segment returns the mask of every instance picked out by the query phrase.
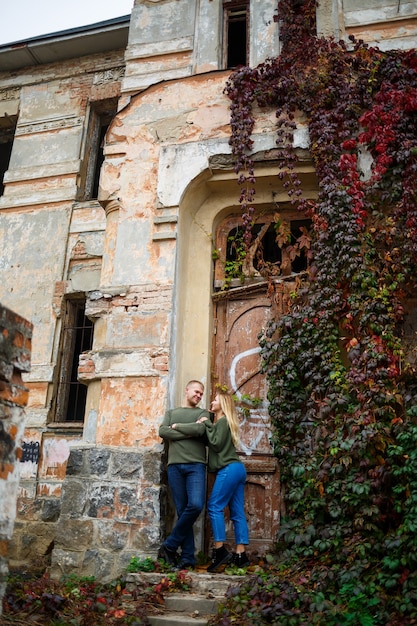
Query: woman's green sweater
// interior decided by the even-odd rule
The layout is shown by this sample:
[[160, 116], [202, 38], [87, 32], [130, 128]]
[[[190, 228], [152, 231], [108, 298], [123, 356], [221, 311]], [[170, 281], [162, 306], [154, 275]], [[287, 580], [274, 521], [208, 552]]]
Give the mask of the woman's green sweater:
[[230, 429], [226, 417], [222, 416], [214, 424], [209, 420], [204, 421], [209, 446], [208, 463], [208, 471], [214, 472], [232, 463], [241, 462], [233, 443]]

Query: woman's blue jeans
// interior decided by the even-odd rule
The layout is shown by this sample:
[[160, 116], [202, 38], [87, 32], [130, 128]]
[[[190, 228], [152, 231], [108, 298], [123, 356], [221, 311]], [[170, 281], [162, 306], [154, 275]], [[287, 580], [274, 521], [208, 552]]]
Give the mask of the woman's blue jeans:
[[229, 505], [230, 518], [233, 523], [236, 544], [242, 544], [247, 545], [249, 542], [248, 526], [244, 510], [244, 487], [246, 480], [246, 470], [244, 464], [240, 462], [232, 463], [217, 471], [214, 485], [209, 500], [207, 509], [210, 517], [214, 540], [216, 542], [225, 542], [226, 538], [226, 528], [224, 514], [224, 509]]
[[176, 551], [181, 546], [181, 561], [191, 565], [195, 565], [195, 549], [193, 525], [204, 507], [206, 494], [206, 466], [202, 463], [186, 463], [182, 464], [170, 464], [167, 469], [169, 485], [177, 512], [177, 521], [171, 533], [164, 543], [169, 550]]

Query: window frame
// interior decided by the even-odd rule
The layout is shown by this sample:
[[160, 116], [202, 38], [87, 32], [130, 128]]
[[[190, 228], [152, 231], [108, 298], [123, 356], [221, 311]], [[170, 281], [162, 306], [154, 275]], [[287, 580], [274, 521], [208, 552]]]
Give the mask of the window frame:
[[[85, 352], [91, 350], [93, 344], [94, 324], [85, 316], [85, 307], [86, 299], [84, 294], [77, 294], [76, 296], [72, 295], [63, 299], [62, 307], [60, 339], [54, 382], [54, 396], [50, 424], [56, 423], [68, 425], [83, 425], [85, 418], [85, 414], [87, 390], [87, 386], [78, 380], [77, 372], [80, 355]], [[71, 404], [74, 404], [75, 408], [71, 418], [69, 414]], [[83, 419], [73, 419], [83, 412]], [[83, 323], [79, 325], [80, 314], [83, 315]]]
[[80, 174], [80, 180], [77, 201], [85, 201], [96, 200], [98, 196], [99, 179], [102, 165], [104, 161], [104, 140], [108, 129], [113, 119], [117, 112], [117, 98], [91, 103], [90, 113], [88, 116], [88, 122], [85, 139], [84, 157]]
[[[232, 215], [222, 220], [216, 230], [216, 239], [215, 243], [216, 251], [216, 259], [214, 263], [214, 290], [222, 290], [225, 279], [225, 265], [228, 259], [228, 245], [229, 237], [233, 230], [237, 228], [243, 229], [241, 215]], [[300, 215], [297, 211], [282, 208], [279, 212], [282, 220], [289, 224], [291, 233], [296, 229], [298, 224], [304, 226], [306, 222], [311, 222]], [[281, 259], [280, 263], [283, 268], [282, 272], [276, 277], [279, 279], [284, 279], [294, 275], [302, 274], [305, 270], [301, 269], [294, 271], [292, 267], [293, 262], [289, 258], [285, 248], [280, 248]], [[255, 218], [254, 225], [262, 225], [268, 222], [270, 226], [273, 222], [273, 216], [278, 211], [272, 210], [263, 213]], [[256, 275], [253, 279], [246, 278], [245, 281], [258, 280], [260, 275]]]
[[6, 116], [0, 117], [0, 198], [4, 193], [5, 186], [4, 183], [4, 177], [9, 168], [12, 153], [16, 130], [17, 122], [17, 116], [13, 115], [14, 116]]
[[[242, 65], [247, 66], [249, 62], [250, 23], [250, 4], [249, 0], [223, 0], [223, 31], [222, 64], [224, 69], [232, 69]], [[233, 20], [234, 14], [240, 11], [244, 12], [245, 16], [244, 20], [246, 25], [245, 52], [245, 63], [229, 64], [230, 25], [231, 23], [240, 20]]]

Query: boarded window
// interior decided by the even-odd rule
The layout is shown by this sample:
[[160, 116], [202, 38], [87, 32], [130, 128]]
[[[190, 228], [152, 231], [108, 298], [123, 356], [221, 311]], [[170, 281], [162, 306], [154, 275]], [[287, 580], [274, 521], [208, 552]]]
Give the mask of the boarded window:
[[93, 324], [85, 315], [85, 301], [82, 297], [74, 299], [65, 299], [59, 356], [57, 366], [58, 371], [54, 421], [63, 422], [84, 422], [87, 387], [78, 381], [77, 374], [80, 354], [92, 349], [93, 333]]
[[248, 49], [249, 17], [249, 3], [240, 1], [228, 0], [224, 0], [224, 21], [223, 44], [223, 64], [225, 68], [234, 68], [238, 66], [244, 66], [248, 65], [249, 59]]

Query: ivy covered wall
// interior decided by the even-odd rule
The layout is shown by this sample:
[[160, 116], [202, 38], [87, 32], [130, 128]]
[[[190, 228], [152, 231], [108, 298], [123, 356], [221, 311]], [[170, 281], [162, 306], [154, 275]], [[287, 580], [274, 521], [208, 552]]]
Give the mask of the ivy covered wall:
[[[417, 485], [416, 462], [417, 439], [416, 332], [415, 319], [417, 258], [417, 50], [382, 50], [352, 36], [346, 42], [316, 36], [316, 0], [299, 3], [281, 0], [276, 18], [281, 24], [282, 54], [254, 68], [241, 68], [232, 75], [226, 88], [231, 101], [232, 145], [239, 177], [242, 217], [248, 250], [252, 239], [256, 177], [251, 155], [255, 108], [276, 108], [277, 144], [280, 149], [280, 167], [276, 174], [283, 180], [291, 202], [313, 224], [303, 245], [310, 261], [307, 274], [292, 295], [289, 311], [260, 335], [264, 370], [269, 380], [270, 413], [274, 429], [274, 444], [286, 493], [286, 515], [278, 538], [279, 558], [289, 567], [293, 562], [294, 586], [300, 599], [296, 612], [292, 593], [279, 596], [282, 615], [298, 615], [301, 621], [279, 621], [283, 623], [370, 624], [400, 623], [389, 617], [398, 611], [406, 622], [416, 616], [417, 563], [416, 520]], [[293, 147], [293, 135], [301, 121], [308, 126], [311, 154], [317, 174], [319, 193], [317, 201], [304, 199], [302, 183], [296, 173], [297, 154]], [[319, 588], [321, 593], [320, 616], [308, 621]], [[357, 603], [349, 614], [348, 602]], [[286, 569], [286, 590], [291, 575]]]

